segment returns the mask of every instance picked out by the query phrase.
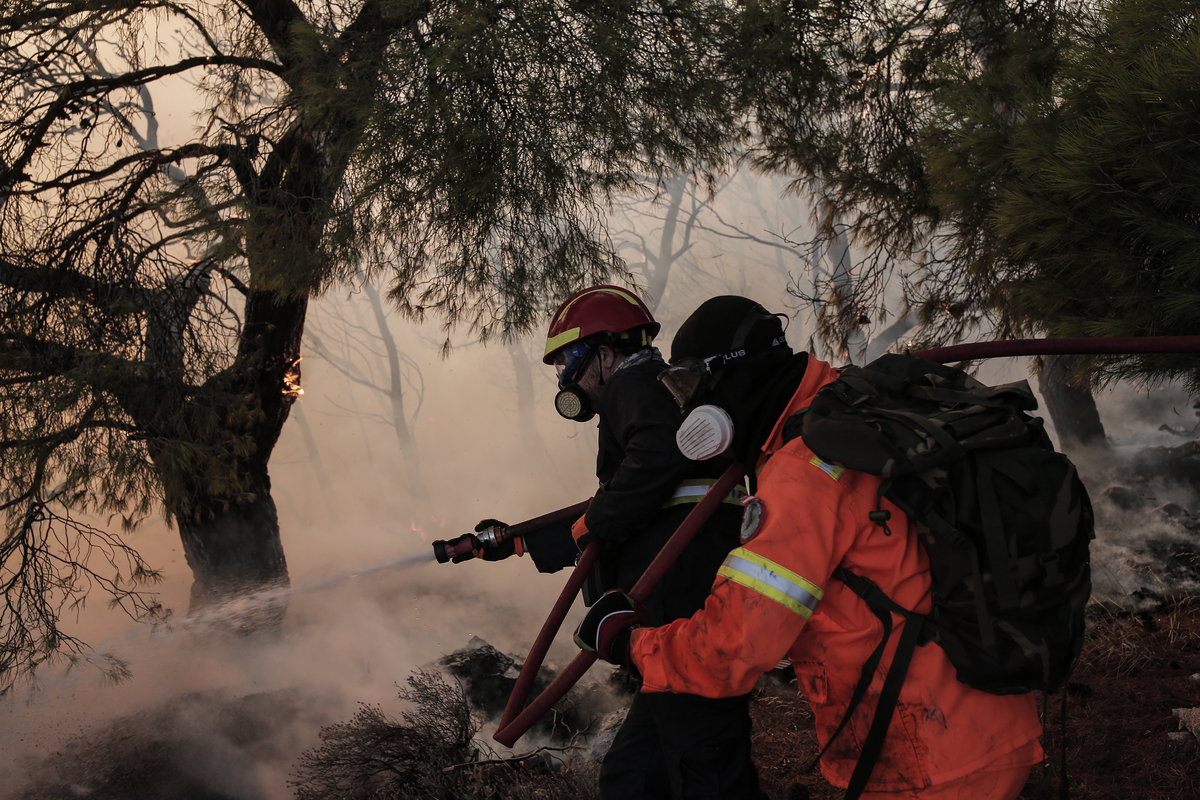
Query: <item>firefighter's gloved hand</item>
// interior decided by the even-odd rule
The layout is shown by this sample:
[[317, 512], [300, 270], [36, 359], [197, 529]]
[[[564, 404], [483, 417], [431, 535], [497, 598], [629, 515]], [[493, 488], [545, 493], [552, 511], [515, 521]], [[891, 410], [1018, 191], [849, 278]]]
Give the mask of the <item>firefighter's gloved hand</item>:
[[474, 534], [468, 533], [451, 540], [445, 542], [446, 547], [456, 549], [461, 545], [465, 543], [470, 543], [470, 550], [464, 550], [460, 555], [455, 556], [451, 559], [451, 563], [457, 564], [476, 557], [476, 551], [482, 548], [482, 544]]
[[602, 659], [618, 666], [629, 666], [629, 649], [632, 631], [649, 623], [649, 616], [647, 610], [627, 595], [617, 589], [604, 594], [588, 611], [574, 633], [574, 640], [581, 649], [595, 653]]
[[[514, 555], [520, 556], [524, 554], [523, 542], [519, 536], [502, 542], [496, 546], [487, 546], [476, 537], [472, 537], [474, 540], [472, 549], [474, 557], [490, 562], [503, 560]], [[489, 518], [481, 521], [475, 526], [475, 531], [480, 532], [490, 527], [501, 528], [507, 528], [507, 524], [498, 520]]]
[[589, 531], [586, 524], [586, 515], [582, 515], [573, 525], [571, 531], [572, 535], [581, 551], [591, 542], [599, 538]]

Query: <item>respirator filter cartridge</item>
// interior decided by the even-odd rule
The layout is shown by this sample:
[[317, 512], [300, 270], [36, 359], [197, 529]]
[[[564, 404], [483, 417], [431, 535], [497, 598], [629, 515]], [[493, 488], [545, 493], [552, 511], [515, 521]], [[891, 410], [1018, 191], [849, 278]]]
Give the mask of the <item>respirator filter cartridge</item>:
[[694, 409], [685, 419], [676, 433], [677, 445], [684, 456], [692, 460], [706, 460], [724, 453], [732, 443], [734, 428], [732, 420], [728, 413], [718, 406], [710, 405], [703, 405]]
[[555, 409], [564, 418], [578, 422], [585, 422], [591, 419], [595, 413], [586, 394], [576, 385], [570, 385], [558, 392], [554, 400]]

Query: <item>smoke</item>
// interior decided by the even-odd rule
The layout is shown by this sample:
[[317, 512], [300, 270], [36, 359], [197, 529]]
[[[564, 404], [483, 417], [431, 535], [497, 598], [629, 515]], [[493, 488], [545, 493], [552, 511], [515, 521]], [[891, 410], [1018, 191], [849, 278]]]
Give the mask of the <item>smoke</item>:
[[[271, 459], [272, 482], [292, 584], [282, 639], [230, 641], [185, 618], [190, 578], [175, 532], [160, 524], [147, 526], [130, 540], [153, 565], [166, 571], [159, 600], [176, 612], [168, 629], [138, 627], [98, 602], [82, 610], [70, 630], [96, 646], [95, 661], [109, 655], [125, 660], [133, 676], [114, 685], [89, 665], [43, 670], [35, 688], [0, 704], [0, 800], [83, 797], [284, 799], [293, 796], [287, 784], [298, 754], [317, 745], [320, 726], [351, 718], [359, 702], [376, 704], [395, 717], [397, 685], [416, 669], [481, 637], [505, 653], [525, 654], [567, 575], [538, 575], [528, 557], [493, 563], [436, 564], [428, 562], [432, 541], [465, 533], [484, 517], [515, 523], [580, 501], [595, 492], [595, 428], [562, 420], [553, 409], [554, 372], [540, 363], [542, 339], [536, 335], [518, 343], [458, 347], [448, 360], [439, 357], [444, 334], [434, 326], [389, 321], [402, 361], [403, 413], [408, 445], [396, 425], [392, 380], [362, 295], [327, 296], [311, 303], [301, 397]], [[660, 249], [653, 222], [630, 240], [649, 242], [654, 250], [690, 253], [676, 265], [655, 313], [664, 328], [658, 342], [665, 351], [681, 321], [703, 300], [718, 294], [745, 294], [773, 311], [790, 312], [785, 286], [805, 265], [772, 237], [783, 232], [799, 242], [808, 237], [758, 211], [746, 217], [746, 229], [773, 241], [755, 257], [717, 239]], [[1150, 513], [1168, 499], [1191, 511], [1200, 507], [1183, 489], [1163, 487], [1148, 512], [1103, 511], [1095, 549], [1098, 594], [1121, 598], [1150, 593], [1160, 580], [1137, 563], [1158, 541], [1179, 542], [1181, 522]], [[1195, 426], [1194, 410], [1180, 392], [1118, 389], [1101, 397], [1101, 415], [1118, 448], [1183, 441], [1159, 425]], [[987, 363], [979, 377], [992, 384], [1028, 377], [1026, 362], [1010, 359]], [[581, 611], [576, 604], [546, 662], [563, 667], [577, 652], [569, 637]], [[794, 348], [806, 347], [812, 327], [801, 314], [787, 331]], [[774, 197], [777, 190], [734, 184], [744, 208], [759, 208], [744, 196]], [[1119, 479], [1109, 463], [1091, 471], [1108, 476], [1088, 486], [1094, 498]], [[807, 211], [791, 211], [782, 220], [804, 219]], [[637, 268], [637, 253], [628, 248], [623, 254]]]
[[[298, 754], [317, 745], [320, 727], [350, 717], [360, 702], [396, 709], [396, 688], [413, 670], [463, 646], [477, 633], [502, 648], [520, 653], [527, 649], [559, 587], [549, 577], [524, 574], [529, 563], [438, 565], [427, 562], [393, 573], [381, 572], [308, 591], [302, 582], [293, 590], [283, 637], [275, 641], [235, 640], [216, 635], [205, 617], [158, 632], [139, 627], [97, 647], [97, 654], [112, 652], [126, 660], [133, 677], [115, 685], [105, 685], [97, 672], [86, 667], [44, 674], [38, 687], [0, 707], [0, 750], [11, 757], [0, 769], [0, 797], [25, 800], [65, 797], [218, 797], [242, 800], [274, 800], [291, 797], [287, 782]], [[538, 582], [549, 596], [528, 600]], [[554, 657], [566, 656], [565, 644]]]
[[1200, 590], [1200, 499], [1194, 473], [1176, 468], [1177, 448], [1197, 438], [1195, 402], [1182, 387], [1170, 384], [1150, 385], [1119, 384], [1097, 394], [1097, 405], [1110, 445], [1108, 450], [1073, 455], [1093, 501], [1096, 517], [1096, 539], [1092, 547], [1093, 599], [1112, 607], [1135, 611], [1156, 607], [1164, 600]]
[[[306, 393], [301, 400], [329, 482], [322, 482], [298, 425], [287, 425], [272, 462], [273, 486], [293, 585], [281, 640], [231, 642], [208, 632], [205, 620], [185, 617], [190, 579], [175, 532], [157, 524], [137, 533], [132, 544], [167, 575], [159, 598], [175, 612], [168, 627], [152, 631], [95, 602], [70, 621], [70, 630], [94, 646], [93, 663], [110, 655], [124, 660], [133, 676], [114, 686], [89, 664], [42, 670], [36, 687], [0, 705], [0, 798], [218, 797], [242, 800], [279, 800], [293, 796], [287, 783], [298, 754], [317, 745], [320, 727], [351, 717], [359, 703], [379, 704], [391, 714], [398, 710], [396, 683], [478, 635], [505, 652], [526, 653], [568, 574], [538, 575], [528, 556], [497, 563], [435, 564], [431, 541], [470, 531], [479, 519], [494, 516], [513, 523], [580, 501], [594, 492], [594, 431], [557, 418], [542, 386], [535, 411], [545, 421], [544, 458], [532, 461], [518, 435], [511, 390], [489, 382], [489, 358], [508, 359], [502, 348], [472, 349], [443, 362], [427, 352], [428, 391], [416, 425], [426, 492], [417, 498], [408, 494], [395, 438], [383, 419], [349, 412], [377, 409], [360, 390], [353, 394], [317, 360], [305, 363]], [[578, 651], [570, 644], [571, 617], [550, 660], [564, 665]]]
[[[528, 556], [495, 563], [436, 564], [427, 559], [433, 541], [470, 531], [484, 517], [515, 523], [583, 500], [595, 491], [596, 428], [561, 419], [553, 409], [554, 371], [542, 364], [540, 335], [509, 345], [463, 347], [441, 360], [441, 335], [434, 328], [391, 320], [391, 331], [405, 360], [404, 420], [413, 443], [402, 452], [392, 397], [380, 391], [393, 385], [386, 362], [373, 348], [335, 349], [331, 343], [338, 324], [374, 318], [351, 308], [363, 298], [326, 297], [312, 304], [307, 335], [324, 347], [306, 346], [304, 390], [271, 460], [272, 485], [292, 584], [282, 640], [232, 642], [207, 632], [204, 619], [186, 618], [190, 577], [176, 532], [159, 522], [134, 533], [130, 542], [166, 576], [158, 599], [174, 612], [169, 625], [152, 631], [95, 601], [67, 623], [68, 630], [96, 648], [90, 657], [68, 671], [60, 664], [41, 671], [36, 687], [0, 701], [0, 796], [5, 800], [70, 797], [215, 797], [268, 800], [292, 797], [287, 782], [298, 754], [317, 745], [320, 727], [350, 718], [360, 703], [377, 703], [389, 714], [397, 711], [396, 683], [479, 636], [504, 652], [525, 655], [568, 576], [537, 574]], [[547, 657], [547, 665], [562, 668], [579, 652], [569, 637], [582, 611], [578, 602]], [[132, 676], [114, 685], [94, 666], [111, 657], [123, 660]], [[658, 315], [675, 326], [692, 308], [686, 283], [676, 293], [680, 309]], [[523, 368], [534, 389], [523, 397], [518, 390]]]

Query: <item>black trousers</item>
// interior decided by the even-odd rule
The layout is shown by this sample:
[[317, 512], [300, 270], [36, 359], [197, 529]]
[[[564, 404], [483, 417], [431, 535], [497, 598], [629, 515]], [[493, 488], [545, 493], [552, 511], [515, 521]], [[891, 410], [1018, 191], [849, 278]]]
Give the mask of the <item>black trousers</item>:
[[750, 752], [749, 696], [713, 699], [695, 695], [639, 692], [634, 698], [626, 719], [602, 763], [599, 782], [601, 798], [605, 800], [764, 800]]

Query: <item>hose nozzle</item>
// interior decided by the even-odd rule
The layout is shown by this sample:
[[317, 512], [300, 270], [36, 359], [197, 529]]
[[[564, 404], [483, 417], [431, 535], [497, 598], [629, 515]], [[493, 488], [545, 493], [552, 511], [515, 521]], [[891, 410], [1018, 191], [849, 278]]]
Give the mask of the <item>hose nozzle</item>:
[[452, 562], [457, 563], [473, 558], [475, 551], [482, 549], [491, 549], [496, 547], [511, 538], [507, 533], [509, 528], [501, 526], [490, 526], [477, 532], [464, 534], [452, 540], [439, 540], [432, 543], [436, 560], [440, 563]]

